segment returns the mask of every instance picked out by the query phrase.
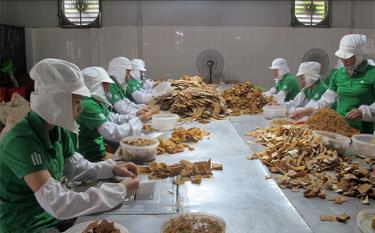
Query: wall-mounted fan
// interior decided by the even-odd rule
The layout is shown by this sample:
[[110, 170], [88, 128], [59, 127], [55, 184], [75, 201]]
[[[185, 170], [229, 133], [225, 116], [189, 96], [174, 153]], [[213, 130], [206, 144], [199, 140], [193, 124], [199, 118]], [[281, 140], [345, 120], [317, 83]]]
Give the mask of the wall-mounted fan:
[[214, 78], [219, 75], [223, 72], [224, 64], [224, 59], [222, 55], [218, 51], [211, 49], [207, 49], [203, 51], [198, 55], [196, 62], [197, 69], [200, 75], [201, 75], [210, 83], [212, 83], [213, 79]]
[[329, 63], [329, 57], [327, 53], [322, 49], [318, 48], [314, 48], [309, 50], [303, 55], [302, 62], [313, 61], [319, 62], [321, 65], [321, 70], [320, 74], [323, 75], [328, 71]]

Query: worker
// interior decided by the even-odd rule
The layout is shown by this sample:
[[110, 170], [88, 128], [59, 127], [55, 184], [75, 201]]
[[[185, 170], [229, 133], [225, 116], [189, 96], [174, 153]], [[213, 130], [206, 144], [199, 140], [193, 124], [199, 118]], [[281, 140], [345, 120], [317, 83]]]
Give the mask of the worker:
[[142, 60], [138, 59], [132, 59], [132, 66], [133, 70], [130, 73], [130, 78], [127, 83], [127, 87], [126, 92], [128, 98], [136, 103], [141, 104], [146, 104], [150, 102], [153, 98], [152, 89], [153, 85], [154, 84], [149, 81], [144, 86], [144, 74], [146, 71], [145, 64]]
[[104, 140], [105, 139], [109, 141], [118, 143], [123, 138], [130, 135], [140, 135], [143, 127], [143, 122], [147, 121], [151, 118], [147, 112], [139, 116], [131, 114], [125, 115], [121, 115], [110, 111], [110, 103], [106, 98], [106, 94], [109, 86], [113, 81], [102, 67], [89, 67], [82, 70], [84, 81], [91, 93], [91, 97], [84, 97], [81, 102], [82, 111], [78, 117], [77, 121], [80, 126], [80, 130], [78, 138], [79, 145], [78, 150], [85, 158], [91, 161], [98, 161], [106, 157], [106, 152]]
[[[92, 163], [84, 159], [79, 153], [75, 152], [68, 131], [78, 132], [78, 126], [75, 120], [80, 111], [80, 101], [82, 97], [90, 98], [90, 92], [84, 84], [81, 71], [76, 65], [59, 59], [46, 59], [37, 63], [30, 71], [30, 77], [34, 80], [35, 90], [31, 95], [30, 104], [31, 111], [5, 135], [0, 144], [0, 233], [19, 232], [38, 233], [44, 231], [66, 231], [74, 222], [74, 218], [81, 216], [109, 210], [124, 202], [125, 198], [134, 195], [139, 186], [137, 167], [131, 163], [120, 165], [111, 160], [96, 163]], [[63, 176], [71, 181], [85, 181], [110, 178], [114, 175], [128, 177], [119, 183], [107, 183], [98, 188], [93, 187], [83, 192], [67, 191], [61, 185], [60, 180]]]
[[321, 67], [320, 63], [313, 61], [305, 62], [300, 64], [298, 71], [296, 75], [300, 82], [301, 91], [299, 92], [293, 100], [286, 103], [288, 107], [289, 113], [293, 114], [297, 109], [301, 109], [306, 107], [310, 107], [314, 103], [319, 100], [322, 94], [327, 90], [327, 86], [320, 79], [320, 73]]
[[291, 73], [290, 75], [290, 70], [285, 59], [283, 58], [276, 58], [272, 63], [271, 67], [268, 67], [271, 69], [273, 77], [275, 78], [275, 86], [268, 91], [263, 93], [267, 96], [273, 96], [276, 102], [279, 104], [293, 100], [295, 96], [300, 92], [300, 88], [296, 79]]
[[345, 36], [341, 39], [339, 48], [336, 52], [335, 55], [340, 58], [343, 63], [344, 67], [337, 70], [332, 77], [329, 88], [322, 96], [320, 100], [310, 108], [305, 109], [300, 111], [296, 111], [295, 118], [299, 118], [303, 116], [312, 114], [313, 111], [320, 108], [327, 107], [337, 101], [336, 111], [341, 115], [346, 118], [348, 123], [353, 127], [364, 133], [373, 133], [373, 124], [369, 122], [365, 122], [363, 118], [362, 106], [369, 106], [375, 102], [375, 67], [367, 64], [366, 55], [366, 50], [365, 48], [366, 36], [358, 34], [350, 34]]
[[132, 63], [128, 58], [124, 57], [118, 57], [111, 60], [108, 67], [108, 73], [110, 76], [110, 78], [115, 82], [110, 84], [108, 93], [107, 94], [107, 98], [113, 106], [113, 111], [114, 111], [120, 114], [136, 114], [140, 115], [148, 110], [151, 114], [155, 114], [159, 112], [159, 108], [157, 106], [153, 106], [139, 105], [133, 102], [126, 97], [126, 85], [128, 80], [130, 80], [130, 73], [132, 69]]

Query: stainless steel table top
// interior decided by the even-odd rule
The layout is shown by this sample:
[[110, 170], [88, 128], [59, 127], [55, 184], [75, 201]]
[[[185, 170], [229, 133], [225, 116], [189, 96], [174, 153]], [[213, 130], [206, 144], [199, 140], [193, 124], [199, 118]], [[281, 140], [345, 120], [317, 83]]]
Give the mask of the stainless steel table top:
[[[327, 200], [322, 200], [318, 198], [308, 199], [304, 197], [302, 192], [295, 193], [288, 189], [282, 190], [289, 200], [301, 215], [306, 222], [315, 233], [359, 233], [360, 231], [356, 224], [356, 216], [358, 212], [364, 209], [375, 208], [373, 199], [370, 205], [364, 205], [360, 203], [359, 199], [355, 198], [347, 197], [348, 201], [340, 205], [334, 204]], [[244, 135], [245, 133], [253, 130], [257, 127], [265, 127], [270, 123], [260, 114], [257, 115], [252, 115], [236, 117], [232, 117], [230, 120], [232, 124], [239, 134], [245, 141], [252, 138]], [[338, 215], [342, 213], [347, 213], [351, 218], [346, 224], [335, 222], [324, 222], [320, 221], [320, 215]], [[261, 150], [262, 146], [255, 144], [248, 144], [255, 150]], [[336, 193], [327, 191], [327, 196], [333, 196], [337, 195]]]
[[[211, 158], [212, 162], [223, 163], [224, 171], [215, 171], [212, 179], [203, 179], [201, 184], [197, 185], [187, 182], [179, 188], [180, 212], [209, 212], [220, 216], [226, 221], [228, 233], [271, 233], [275, 232], [282, 233], [299, 232], [297, 233], [311, 232], [311, 230], [272, 179], [264, 179], [269, 174], [260, 161], [246, 160], [246, 157], [254, 152], [241, 138], [228, 120], [214, 121], [208, 124], [186, 123], [185, 127], [198, 126], [209, 131], [210, 135], [194, 145], [195, 151], [187, 151], [173, 155], [163, 155], [157, 156], [157, 162], [174, 163], [186, 158], [191, 161], [199, 161]], [[122, 224], [132, 232], [141, 233], [156, 233], [160, 231], [160, 227], [167, 218], [166, 213], [128, 215], [124, 211], [124, 205], [118, 209], [98, 215], [78, 218], [78, 222], [99, 218], [107, 218]], [[168, 180], [159, 180], [156, 182], [172, 182]], [[128, 208], [133, 203], [127, 203]]]

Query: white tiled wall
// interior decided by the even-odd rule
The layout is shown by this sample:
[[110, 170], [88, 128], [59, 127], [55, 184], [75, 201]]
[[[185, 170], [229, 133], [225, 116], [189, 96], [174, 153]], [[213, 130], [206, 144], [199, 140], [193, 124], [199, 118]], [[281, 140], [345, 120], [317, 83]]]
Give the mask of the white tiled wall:
[[[138, 56], [138, 43], [140, 43], [146, 63], [149, 76], [156, 78], [163, 76], [167, 76], [171, 78], [177, 78], [182, 74], [196, 74], [196, 59], [200, 51], [210, 48], [218, 50], [223, 56], [225, 62], [223, 75], [226, 80], [251, 80], [256, 84], [268, 87], [272, 84], [270, 73], [267, 68], [274, 57], [283, 57], [287, 59], [292, 72], [296, 72], [299, 64], [305, 52], [312, 48], [322, 48], [330, 55], [330, 67], [335, 66], [336, 60], [334, 53], [338, 46], [340, 38], [350, 32], [346, 28], [315, 29], [280, 27], [206, 27], [190, 26], [184, 27], [162, 26], [150, 26], [142, 28], [142, 41], [138, 40], [137, 27], [106, 27], [98, 29], [77, 30], [73, 29], [47, 28], [30, 28], [26, 30], [27, 63], [29, 69], [39, 60], [48, 57], [55, 57], [72, 61], [82, 68], [92, 65], [99, 65], [106, 68], [109, 60], [117, 56], [125, 56], [132, 58]], [[372, 53], [374, 54], [375, 42], [371, 39], [375, 39], [375, 29], [362, 29], [354, 32], [366, 34], [369, 38]], [[180, 36], [175, 33], [180, 31]]]

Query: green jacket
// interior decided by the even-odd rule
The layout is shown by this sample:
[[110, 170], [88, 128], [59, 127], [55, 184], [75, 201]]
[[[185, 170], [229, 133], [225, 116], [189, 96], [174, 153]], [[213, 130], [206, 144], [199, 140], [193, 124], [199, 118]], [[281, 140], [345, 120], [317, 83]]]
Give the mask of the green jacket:
[[34, 195], [33, 191], [29, 188], [24, 179], [25, 176], [31, 173], [43, 170], [47, 170], [55, 180], [60, 180], [63, 174], [64, 166], [64, 159], [68, 158], [74, 154], [74, 147], [70, 137], [68, 131], [59, 127], [55, 127], [49, 134], [44, 127], [44, 120], [37, 113], [30, 111], [21, 122], [17, 124], [5, 135], [0, 144], [0, 233], [38, 233], [45, 229], [54, 226], [60, 222], [44, 210], [39, 204]]
[[105, 123], [110, 112], [110, 110], [92, 98], [85, 97], [81, 101], [81, 105], [82, 111], [79, 116], [77, 122], [80, 126], [79, 134], [78, 139], [79, 145], [78, 150], [84, 157], [90, 161], [96, 162], [101, 160], [105, 156], [106, 152], [103, 136], [99, 133], [98, 128]]
[[[370, 105], [375, 102], [375, 67], [368, 65], [367, 61], [363, 61], [353, 73], [352, 77], [349, 76], [344, 68], [338, 69], [332, 76], [330, 84], [329, 89], [337, 93], [337, 105], [336, 110], [340, 115], [344, 116], [353, 109], [361, 106], [362, 105]], [[348, 120], [348, 123], [353, 127], [359, 130], [363, 133], [373, 133], [374, 129], [373, 123], [365, 122], [358, 120]]]
[[286, 101], [288, 101], [293, 100], [296, 95], [300, 92], [300, 88], [297, 80], [295, 76], [289, 73], [283, 76], [281, 80], [280, 80], [276, 83], [275, 87], [277, 91], [278, 92], [282, 91], [286, 91], [287, 93], [285, 100]]

